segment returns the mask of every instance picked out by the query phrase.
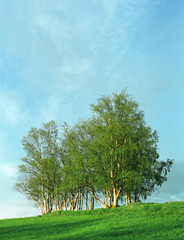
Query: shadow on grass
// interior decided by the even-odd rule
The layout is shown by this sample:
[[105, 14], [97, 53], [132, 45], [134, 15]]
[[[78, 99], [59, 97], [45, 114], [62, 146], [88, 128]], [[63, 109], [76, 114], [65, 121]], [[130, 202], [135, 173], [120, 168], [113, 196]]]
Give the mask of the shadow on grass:
[[76, 222], [64, 222], [64, 218], [60, 222], [58, 218], [57, 221], [49, 221], [47, 222], [43, 221], [43, 223], [41, 218], [40, 217], [41, 221], [37, 221], [37, 223], [31, 224], [32, 223], [28, 224], [22, 222], [22, 225], [14, 226], [9, 226], [1, 227], [0, 230], [0, 240], [10, 240], [15, 239], [13, 240], [34, 239], [80, 239], [74, 236], [73, 237], [69, 237], [74, 233], [79, 236], [80, 234], [80, 229], [89, 228], [93, 225], [97, 224], [99, 223], [97, 222], [102, 220], [102, 218], [97, 219], [97, 218], [93, 219], [74, 221]]
[[[148, 240], [146, 239], [152, 240], [156, 240], [154, 239], [161, 240], [173, 240], [175, 239], [180, 240], [184, 240], [184, 238], [183, 225], [184, 221], [180, 220], [168, 224], [163, 222], [151, 221], [148, 219], [147, 223], [145, 222], [139, 222], [138, 220], [137, 224], [131, 224], [128, 226], [122, 227], [124, 226], [112, 227], [113, 228], [107, 230], [103, 233], [99, 233], [95, 236], [91, 236], [90, 240], [93, 239], [97, 240], [98, 239], [111, 239], [138, 240], [143, 240], [141, 239]], [[167, 218], [164, 219], [167, 221]]]
[[28, 240], [32, 239], [43, 240], [57, 240], [68, 239], [75, 240], [79, 239], [83, 240], [112, 239], [123, 239], [128, 240], [134, 239], [138, 240], [142, 239], [146, 240], [147, 239], [161, 239], [174, 240], [172, 239], [183, 240], [184, 236], [182, 231], [184, 222], [183, 219], [168, 219], [167, 217], [163, 218], [149, 218], [145, 217], [132, 220], [125, 221], [125, 218], [117, 218], [117, 216], [108, 216], [100, 216], [92, 218], [87, 218], [83, 219], [79, 218], [61, 217], [57, 218], [36, 218], [31, 224], [31, 221], [27, 220], [28, 224], [22, 220], [18, 220], [16, 226], [5, 226], [0, 228], [0, 240]]

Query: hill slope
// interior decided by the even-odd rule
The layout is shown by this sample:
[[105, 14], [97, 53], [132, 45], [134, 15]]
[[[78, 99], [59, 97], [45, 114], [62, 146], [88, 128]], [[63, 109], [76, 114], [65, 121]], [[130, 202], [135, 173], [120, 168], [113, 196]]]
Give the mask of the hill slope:
[[9, 240], [16, 239], [14, 240], [33, 239], [41, 240], [64, 239], [70, 239], [74, 240], [79, 239], [121, 239], [125, 240], [130, 239], [144, 240], [148, 239], [173, 240], [184, 240], [184, 202], [170, 202], [172, 203], [156, 204], [146, 204], [139, 203], [112, 209], [97, 209], [92, 211], [56, 212], [51, 213], [42, 217], [38, 217], [14, 219], [0, 220], [0, 240]]

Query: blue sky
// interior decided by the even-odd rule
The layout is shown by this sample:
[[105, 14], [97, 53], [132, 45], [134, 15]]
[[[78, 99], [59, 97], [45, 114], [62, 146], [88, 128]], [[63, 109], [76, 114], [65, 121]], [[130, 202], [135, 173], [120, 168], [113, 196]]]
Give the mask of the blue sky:
[[90, 116], [89, 104], [94, 103], [103, 94], [119, 93], [122, 89], [128, 87], [128, 92], [134, 96], [141, 109], [145, 111], [145, 120], [152, 129], [156, 129], [160, 138], [159, 147], [160, 158], [164, 160], [171, 158], [175, 159], [173, 168], [168, 176], [168, 181], [151, 196], [147, 201], [156, 202], [179, 200], [184, 200], [184, 187], [183, 183], [184, 159], [183, 147], [184, 143], [184, 51], [184, 34], [183, 30], [184, 22], [184, 2], [180, 0], [84, 0], [18, 0], [14, 1], [8, 0], [0, 0], [0, 110], [1, 114], [0, 121], [0, 218], [17, 217], [22, 217], [40, 214], [32, 202], [27, 200], [20, 194], [12, 189], [18, 175], [17, 168], [24, 153], [22, 149], [21, 140], [31, 127], [40, 127], [42, 123], [53, 119], [59, 123], [65, 122], [72, 124], [82, 118]]

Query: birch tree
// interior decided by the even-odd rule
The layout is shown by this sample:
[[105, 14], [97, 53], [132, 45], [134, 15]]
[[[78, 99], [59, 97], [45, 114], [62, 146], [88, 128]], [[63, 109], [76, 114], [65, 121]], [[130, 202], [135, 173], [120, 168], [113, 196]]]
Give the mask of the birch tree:
[[153, 191], [156, 185], [160, 185], [166, 180], [166, 176], [172, 165], [172, 160], [158, 162], [159, 155], [157, 147], [158, 139], [156, 131], [152, 131], [150, 127], [145, 124], [144, 117], [144, 112], [140, 110], [138, 105], [134, 99], [124, 90], [119, 94], [114, 94], [111, 96], [102, 96], [97, 102], [97, 104], [92, 104], [91, 107], [94, 116], [97, 120], [98, 123], [95, 128], [94, 149], [94, 159], [96, 168], [95, 171], [99, 179], [96, 183], [103, 188], [103, 194], [105, 199], [106, 207], [116, 207], [118, 204], [118, 200], [121, 194], [126, 195], [126, 204], [130, 203], [130, 195], [134, 194], [135, 200], [138, 196], [144, 196], [144, 198]]
[[157, 186], [161, 186], [167, 179], [167, 175], [171, 168], [173, 161], [169, 159], [166, 161], [159, 160], [158, 147], [158, 136], [156, 131], [152, 131], [151, 127], [147, 126], [144, 119], [144, 112], [140, 110], [138, 105], [132, 96], [129, 95], [125, 89], [119, 94], [112, 94], [112, 96], [103, 96], [97, 100], [97, 104], [91, 104], [92, 117], [85, 121], [80, 121], [71, 127], [64, 123], [62, 134], [62, 139], [60, 139], [57, 125], [54, 121], [44, 124], [42, 128], [32, 128], [23, 139], [23, 145], [26, 155], [22, 160], [22, 165], [19, 166], [20, 175], [15, 188], [26, 195], [29, 199], [33, 199], [40, 208], [42, 215], [51, 212], [55, 207], [55, 210], [82, 210], [85, 202], [86, 209], [94, 209], [94, 200], [101, 204], [101, 206], [105, 208], [118, 206], [119, 200], [125, 199], [127, 205], [132, 201], [137, 202], [141, 198], [145, 199], [154, 191]]
[[54, 121], [50, 121], [49, 123], [43, 124], [43, 128], [33, 128], [28, 132], [27, 136], [24, 136], [22, 141], [23, 147], [26, 153], [25, 157], [21, 159], [22, 163], [19, 167], [20, 176], [17, 182], [16, 187], [17, 190], [27, 195], [28, 198], [32, 198], [39, 206], [42, 214], [45, 214], [52, 211], [53, 206], [54, 202], [54, 198], [56, 198], [56, 184], [61, 176], [60, 171], [60, 154], [61, 154], [58, 141], [59, 140], [58, 133], [57, 125]]

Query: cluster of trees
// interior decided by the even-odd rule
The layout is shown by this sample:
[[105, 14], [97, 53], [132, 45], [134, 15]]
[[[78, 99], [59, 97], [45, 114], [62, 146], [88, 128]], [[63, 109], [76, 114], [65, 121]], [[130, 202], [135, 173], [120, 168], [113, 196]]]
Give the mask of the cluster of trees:
[[41, 213], [45, 214], [54, 210], [70, 210], [94, 209], [94, 200], [98, 201], [104, 208], [117, 206], [125, 201], [126, 204], [144, 199], [154, 191], [156, 186], [161, 186], [167, 179], [167, 175], [172, 165], [173, 161], [169, 159], [166, 161], [159, 161], [159, 156], [157, 148], [158, 138], [157, 132], [152, 130], [144, 121], [144, 113], [140, 111], [138, 105], [132, 97], [124, 90], [119, 94], [114, 94], [111, 96], [102, 96], [96, 103], [91, 105], [92, 117], [85, 121], [80, 121], [73, 126], [68, 126], [65, 122], [60, 132], [56, 122], [52, 121], [48, 123], [44, 124], [42, 128], [32, 128], [23, 139], [22, 144], [27, 155], [22, 159], [22, 165], [19, 166], [20, 177], [17, 181], [16, 190], [26, 194], [29, 199], [33, 199], [41, 209]]

